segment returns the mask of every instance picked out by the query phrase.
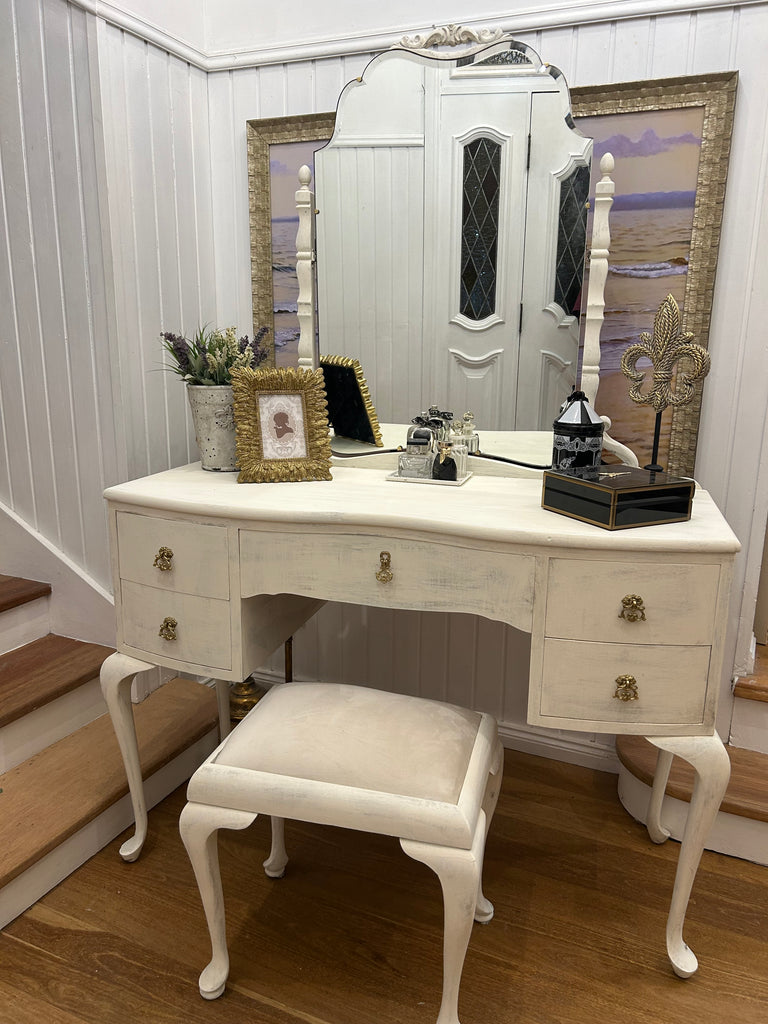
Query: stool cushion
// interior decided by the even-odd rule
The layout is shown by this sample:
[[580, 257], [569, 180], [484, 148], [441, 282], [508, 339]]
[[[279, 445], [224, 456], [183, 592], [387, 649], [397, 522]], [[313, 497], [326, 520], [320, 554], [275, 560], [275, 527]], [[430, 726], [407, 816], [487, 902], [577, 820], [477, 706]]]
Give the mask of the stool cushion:
[[259, 702], [190, 779], [188, 800], [253, 812], [327, 823], [468, 849], [472, 841], [487, 780], [498, 745], [496, 724], [491, 716], [436, 701], [342, 684], [289, 683], [276, 685]]

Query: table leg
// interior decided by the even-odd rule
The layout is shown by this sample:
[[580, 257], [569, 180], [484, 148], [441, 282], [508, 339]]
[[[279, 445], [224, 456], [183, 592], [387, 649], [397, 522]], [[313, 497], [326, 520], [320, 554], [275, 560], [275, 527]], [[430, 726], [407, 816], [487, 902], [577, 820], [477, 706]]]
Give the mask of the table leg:
[[125, 861], [133, 861], [138, 858], [147, 835], [147, 813], [136, 733], [130, 696], [131, 684], [136, 674], [156, 667], [120, 653], [114, 653], [108, 657], [102, 665], [100, 673], [101, 688], [114, 728], [124, 763], [134, 814], [136, 827], [134, 836], [121, 845], [120, 854]]
[[[650, 742], [662, 751], [682, 757], [694, 767], [695, 779], [689, 810], [681, 845], [667, 925], [667, 951], [675, 973], [684, 978], [690, 977], [698, 968], [697, 958], [684, 941], [682, 933], [686, 910], [706, 838], [713, 824], [726, 790], [730, 775], [730, 760], [722, 742], [717, 735], [694, 737], [647, 737]], [[661, 799], [655, 786], [651, 802], [659, 805], [656, 811], [654, 824], [663, 838], [658, 812]], [[663, 775], [669, 771], [666, 756], [661, 763]]]
[[228, 736], [231, 731], [230, 692], [229, 682], [225, 680], [215, 679], [219, 722], [219, 727], [220, 741], [222, 741]]

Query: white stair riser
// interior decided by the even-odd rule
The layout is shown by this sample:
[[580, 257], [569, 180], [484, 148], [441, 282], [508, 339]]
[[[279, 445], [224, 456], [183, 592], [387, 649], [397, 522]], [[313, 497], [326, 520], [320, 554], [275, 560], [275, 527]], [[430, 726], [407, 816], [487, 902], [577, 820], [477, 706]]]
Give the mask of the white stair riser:
[[[126, 795], [0, 890], [0, 928], [4, 927], [110, 842], [134, 821], [130, 798]], [[148, 807], [152, 808], [186, 780], [219, 743], [218, 728], [214, 728], [202, 738], [148, 778], [144, 789]]]
[[734, 702], [732, 721], [729, 742], [734, 746], [741, 748], [768, 754], [768, 702], [741, 698], [736, 698]]
[[98, 676], [74, 690], [25, 715], [0, 729], [0, 773], [7, 771], [54, 743], [105, 714], [107, 709], [102, 696]]
[[0, 614], [0, 656], [45, 636], [50, 632], [49, 597], [45, 596], [7, 610]]
[[[705, 843], [705, 849], [768, 866], [768, 823], [720, 811]], [[651, 788], [634, 776], [622, 765], [619, 772], [618, 796], [622, 804], [632, 817], [646, 825]], [[681, 841], [689, 809], [689, 803], [665, 795], [661, 819], [663, 825], [669, 830], [671, 839]]]

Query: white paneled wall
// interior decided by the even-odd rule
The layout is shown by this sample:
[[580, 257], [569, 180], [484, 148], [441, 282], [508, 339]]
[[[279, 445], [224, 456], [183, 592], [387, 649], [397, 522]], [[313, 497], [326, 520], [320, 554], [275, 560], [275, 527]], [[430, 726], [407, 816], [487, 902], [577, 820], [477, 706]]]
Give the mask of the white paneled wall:
[[[251, 315], [245, 123], [247, 119], [333, 110], [341, 87], [360, 72], [391, 27], [370, 12], [350, 29], [334, 5], [323, 5], [326, 40], [314, 51], [305, 40], [295, 59], [276, 64], [223, 53], [193, 55], [189, 43], [200, 46], [205, 2], [195, 4], [190, 39], [170, 39], [183, 7], [174, 0], [170, 23], [162, 25], [163, 2], [143, 38], [140, 21], [120, 22], [119, 5], [80, 0], [5, 0], [0, 15], [0, 501], [95, 579], [108, 586], [109, 570], [101, 491], [105, 485], [196, 458], [183, 387], [175, 376], [161, 371], [160, 330], [190, 331], [207, 322], [250, 330]], [[697, 476], [715, 495], [745, 546], [735, 583], [745, 605], [735, 606], [731, 652], [746, 650], [768, 505], [768, 466], [763, 445], [766, 411], [764, 330], [768, 292], [758, 276], [768, 257], [768, 217], [763, 197], [767, 167], [768, 89], [765, 60], [767, 3], [544, 3], [528, 3], [519, 35], [577, 85], [739, 69], [740, 79], [729, 183], [710, 341], [713, 369], [706, 386]], [[393, 664], [399, 687], [438, 694], [474, 693], [478, 704], [497, 712], [522, 745], [525, 741], [524, 712], [510, 682], [526, 663], [525, 638], [481, 620], [330, 606], [297, 639], [296, 666], [301, 675], [386, 684]], [[425, 26], [444, 21], [440, 4], [419, 0], [409, 7]], [[249, 21], [243, 46], [258, 47], [258, 19]], [[476, 5], [465, 5], [468, 25], [484, 21]], [[334, 57], [327, 38], [343, 36]], [[252, 5], [226, 4], [227, 16]]]

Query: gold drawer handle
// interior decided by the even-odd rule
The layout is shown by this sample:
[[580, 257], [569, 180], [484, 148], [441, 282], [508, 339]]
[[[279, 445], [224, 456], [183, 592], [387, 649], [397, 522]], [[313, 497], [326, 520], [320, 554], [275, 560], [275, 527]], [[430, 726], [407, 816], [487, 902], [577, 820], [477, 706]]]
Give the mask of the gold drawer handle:
[[172, 617], [165, 617], [159, 631], [159, 636], [168, 641], [175, 641], [177, 638], [176, 634], [177, 620]]
[[161, 571], [168, 571], [172, 569], [173, 551], [169, 548], [161, 545], [154, 559], [153, 566], [158, 568]]
[[378, 581], [385, 584], [391, 582], [393, 578], [393, 573], [391, 569], [391, 553], [383, 550], [380, 554], [380, 568], [376, 571], [375, 576]]
[[618, 617], [622, 618], [629, 622], [644, 621], [646, 620], [643, 598], [635, 594], [629, 594], [622, 598], [622, 607]]
[[634, 676], [630, 675], [622, 675], [616, 678], [616, 690], [613, 696], [623, 702], [639, 700], [638, 685]]

